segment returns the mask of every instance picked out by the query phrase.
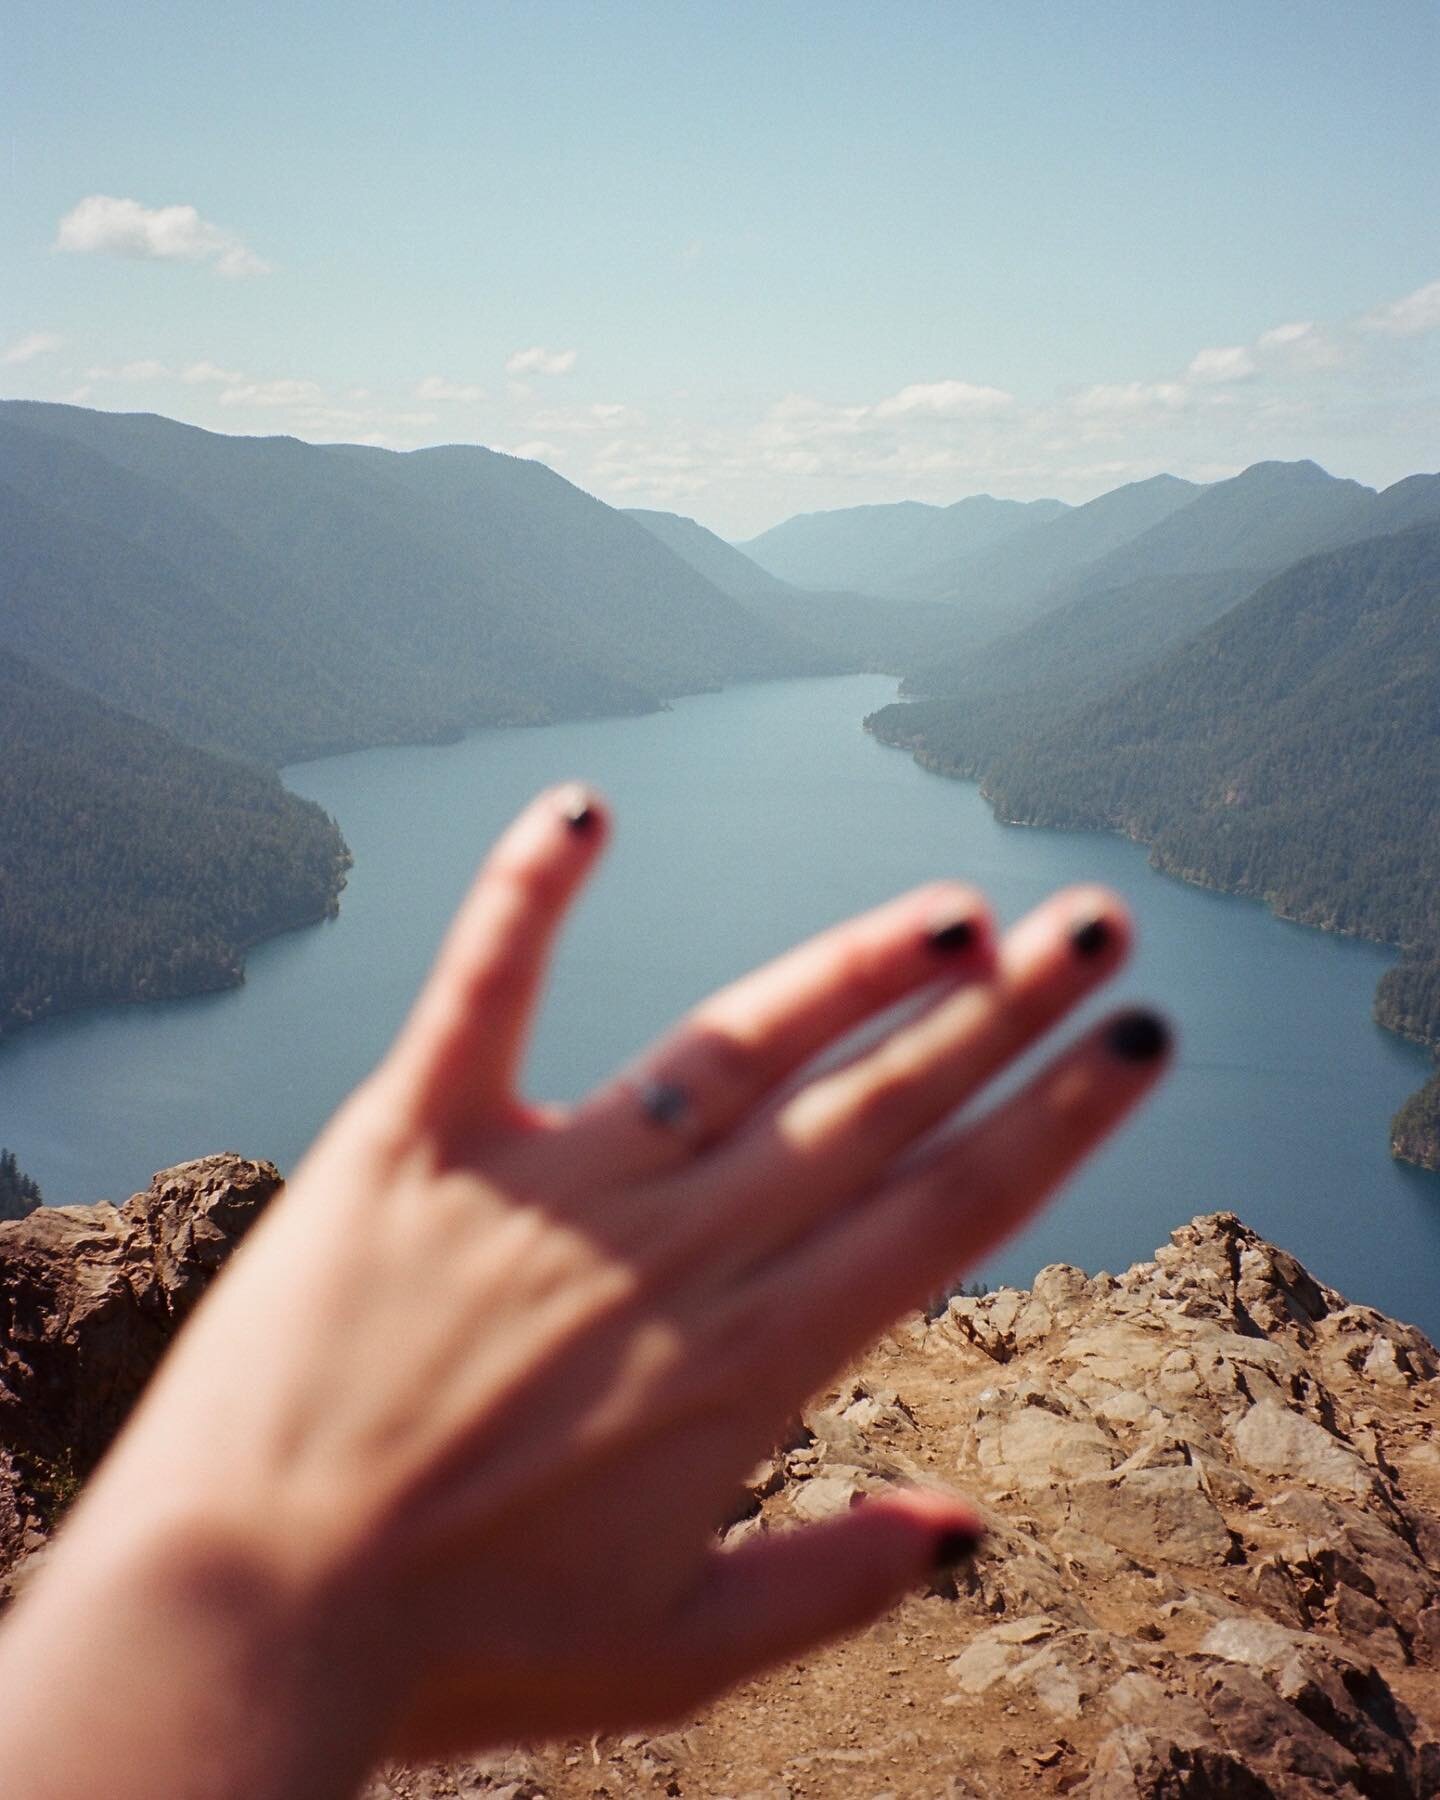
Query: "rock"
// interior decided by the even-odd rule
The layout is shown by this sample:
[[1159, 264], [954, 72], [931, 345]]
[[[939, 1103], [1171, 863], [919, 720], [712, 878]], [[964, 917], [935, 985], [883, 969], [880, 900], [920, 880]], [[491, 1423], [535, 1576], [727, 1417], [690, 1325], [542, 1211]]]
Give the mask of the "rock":
[[1354, 1451], [1312, 1421], [1274, 1400], [1265, 1399], [1250, 1407], [1231, 1428], [1230, 1437], [1236, 1451], [1247, 1467], [1258, 1472], [1309, 1481], [1362, 1500], [1375, 1490], [1375, 1477]]
[[[955, 1297], [936, 1318], [910, 1317], [787, 1429], [733, 1502], [727, 1547], [828, 1517], [894, 1478], [938, 1480], [968, 1489], [986, 1514], [989, 1535], [970, 1565], [941, 1576], [859, 1636], [759, 1678], [669, 1730], [514, 1750], [438, 1766], [388, 1768], [369, 1791], [378, 1800], [450, 1800], [463, 1794], [572, 1800], [803, 1795], [985, 1800], [1064, 1792], [1102, 1800], [1393, 1800], [1440, 1796], [1440, 1357], [1416, 1330], [1343, 1298], [1226, 1212], [1190, 1221], [1147, 1263], [1093, 1279], [1063, 1264], [1043, 1269], [1032, 1290]], [[120, 1423], [169, 1337], [279, 1180], [268, 1166], [223, 1157], [169, 1171], [124, 1207], [54, 1209], [0, 1229], [0, 1551], [42, 1557], [46, 1529]]]
[[116, 1434], [171, 1339], [212, 1277], [282, 1183], [274, 1166], [227, 1154], [204, 1158], [157, 1173], [148, 1189], [122, 1205], [43, 1207], [20, 1221], [0, 1223], [0, 1568], [6, 1568], [35, 1547]]

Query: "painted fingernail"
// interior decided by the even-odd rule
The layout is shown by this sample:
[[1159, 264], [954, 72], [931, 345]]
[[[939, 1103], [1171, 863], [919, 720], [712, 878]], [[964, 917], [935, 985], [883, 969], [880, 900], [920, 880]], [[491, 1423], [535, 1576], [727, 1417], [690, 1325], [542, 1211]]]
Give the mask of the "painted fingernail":
[[1173, 1036], [1169, 1023], [1151, 1011], [1137, 1009], [1120, 1015], [1110, 1025], [1105, 1039], [1109, 1052], [1125, 1062], [1146, 1063], [1158, 1060], [1169, 1050]]
[[576, 834], [583, 835], [589, 832], [594, 826], [598, 817], [597, 810], [582, 787], [569, 791], [562, 801], [561, 814], [568, 828]]
[[932, 1554], [933, 1566], [938, 1570], [953, 1569], [973, 1556], [982, 1542], [982, 1534], [974, 1529], [957, 1528], [945, 1532], [936, 1541]]
[[974, 920], [963, 918], [932, 928], [928, 934], [928, 943], [931, 950], [943, 955], [952, 955], [970, 948], [976, 941], [978, 934]]
[[1114, 932], [1110, 921], [1102, 915], [1096, 915], [1076, 923], [1071, 930], [1070, 939], [1072, 948], [1079, 957], [1089, 960], [1097, 957], [1113, 942]]

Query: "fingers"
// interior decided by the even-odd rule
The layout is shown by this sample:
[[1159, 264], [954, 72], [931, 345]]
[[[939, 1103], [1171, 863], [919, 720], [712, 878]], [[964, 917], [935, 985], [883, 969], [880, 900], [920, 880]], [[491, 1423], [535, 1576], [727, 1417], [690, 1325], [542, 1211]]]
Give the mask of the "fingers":
[[934, 883], [824, 933], [706, 1000], [635, 1067], [601, 1089], [576, 1114], [567, 1134], [567, 1149], [598, 1176], [654, 1174], [683, 1163], [740, 1121], [779, 1083], [861, 1022], [930, 983], [981, 978], [993, 967], [993, 931], [986, 906], [975, 890], [959, 883]]
[[1152, 1012], [1131, 1011], [1114, 1015], [1045, 1067], [1032, 1081], [961, 1135], [771, 1263], [743, 1302], [750, 1315], [784, 1318], [785, 1342], [774, 1348], [774, 1360], [798, 1395], [820, 1385], [835, 1367], [962, 1270], [981, 1261], [1030, 1219], [1049, 1195], [1151, 1091], [1173, 1059], [1170, 1028]]
[[409, 1077], [423, 1109], [434, 1119], [456, 1124], [512, 1110], [514, 1087], [554, 937], [576, 892], [594, 864], [608, 833], [608, 820], [600, 801], [584, 787], [572, 785], [542, 793], [510, 826], [487, 857], [442, 946], [434, 968], [393, 1054]]
[[845, 1067], [820, 1076], [716, 1151], [695, 1174], [716, 1230], [727, 1242], [723, 1254], [751, 1257], [804, 1230], [842, 1201], [865, 1190], [914, 1142], [941, 1123], [1114, 972], [1127, 953], [1130, 933], [1127, 915], [1117, 898], [1099, 889], [1075, 889], [1053, 897], [1006, 936], [994, 979], [952, 995]]
[[847, 1512], [818, 1524], [753, 1539], [735, 1552], [715, 1552], [702, 1588], [674, 1626], [677, 1670], [688, 1670], [701, 1698], [765, 1667], [788, 1659], [878, 1617], [908, 1591], [974, 1552], [984, 1530], [976, 1513], [965, 1502], [937, 1492], [897, 1489], [894, 1493], [867, 1499]]

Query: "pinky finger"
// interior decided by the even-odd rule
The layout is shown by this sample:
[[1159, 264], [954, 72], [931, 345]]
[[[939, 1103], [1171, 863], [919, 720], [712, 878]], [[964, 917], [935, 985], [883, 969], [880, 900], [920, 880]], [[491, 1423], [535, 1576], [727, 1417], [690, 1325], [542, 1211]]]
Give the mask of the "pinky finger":
[[777, 1362], [789, 1378], [807, 1377], [807, 1392], [910, 1308], [924, 1303], [950, 1276], [977, 1263], [1027, 1223], [1047, 1199], [1157, 1083], [1173, 1056], [1169, 1025], [1150, 1012], [1136, 1010], [1113, 1015], [1041, 1071], [1029, 1084], [920, 1164], [907, 1169], [765, 1271], [758, 1283], [772, 1291], [747, 1296], [750, 1304], [788, 1318], [794, 1336]]

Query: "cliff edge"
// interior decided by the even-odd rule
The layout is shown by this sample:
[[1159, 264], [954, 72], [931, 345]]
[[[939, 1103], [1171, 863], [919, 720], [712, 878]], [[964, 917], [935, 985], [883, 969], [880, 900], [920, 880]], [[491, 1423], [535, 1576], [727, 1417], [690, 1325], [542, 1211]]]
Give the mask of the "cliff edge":
[[[726, 1534], [734, 1540], [822, 1516], [896, 1479], [943, 1481], [974, 1495], [990, 1519], [990, 1538], [970, 1569], [914, 1596], [863, 1634], [754, 1681], [671, 1730], [377, 1773], [371, 1800], [493, 1795], [513, 1800], [687, 1796], [697, 1800], [941, 1800], [1069, 1793], [1097, 1800], [1359, 1796], [1403, 1800], [1440, 1794], [1440, 1358], [1420, 1332], [1343, 1298], [1226, 1212], [1181, 1226], [1154, 1258], [1117, 1277], [1053, 1265], [1030, 1288], [953, 1299], [937, 1317], [907, 1319], [808, 1411], [738, 1497]], [[13, 1577], [31, 1557], [123, 1419], [176, 1326], [280, 1183], [274, 1168], [227, 1155], [169, 1169], [123, 1206], [48, 1208], [0, 1230], [0, 1562]]]

